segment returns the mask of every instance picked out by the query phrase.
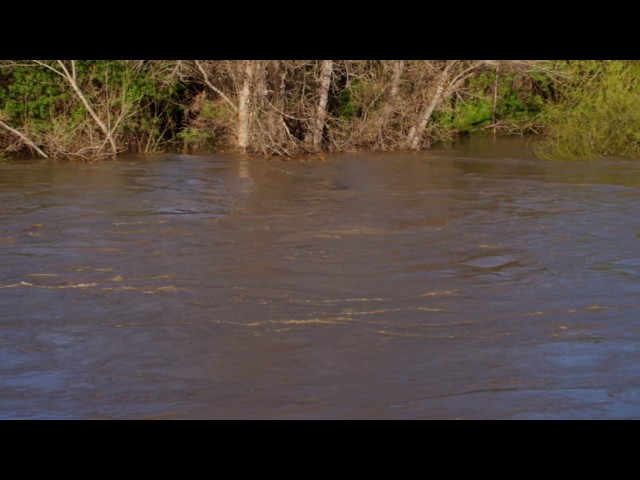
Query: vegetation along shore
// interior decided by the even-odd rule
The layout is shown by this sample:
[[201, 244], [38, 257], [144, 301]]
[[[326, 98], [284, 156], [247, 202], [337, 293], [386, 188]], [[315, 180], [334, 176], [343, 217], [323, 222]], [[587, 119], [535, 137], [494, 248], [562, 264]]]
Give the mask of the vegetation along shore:
[[22, 157], [64, 158], [90, 161], [129, 152], [156, 152], [175, 149], [194, 152], [229, 150], [261, 155], [291, 156], [357, 150], [422, 150], [460, 135], [539, 134], [538, 155], [549, 159], [595, 159], [610, 155], [640, 159], [640, 61], [578, 60], [574, 61], [492, 60], [360, 60], [251, 60], [219, 61], [197, 60], [0, 60], [0, 158]]

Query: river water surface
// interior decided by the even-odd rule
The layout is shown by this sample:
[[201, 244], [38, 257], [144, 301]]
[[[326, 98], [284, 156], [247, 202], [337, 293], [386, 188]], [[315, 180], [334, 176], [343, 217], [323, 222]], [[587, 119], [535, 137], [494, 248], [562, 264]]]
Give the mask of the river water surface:
[[343, 154], [320, 161], [249, 160], [233, 156], [191, 156], [125, 157], [114, 162], [91, 164], [20, 163], [0, 166], [0, 419], [71, 418], [475, 419], [640, 418], [640, 164], [613, 159], [596, 163], [544, 162], [533, 159], [521, 142], [506, 141], [412, 154]]

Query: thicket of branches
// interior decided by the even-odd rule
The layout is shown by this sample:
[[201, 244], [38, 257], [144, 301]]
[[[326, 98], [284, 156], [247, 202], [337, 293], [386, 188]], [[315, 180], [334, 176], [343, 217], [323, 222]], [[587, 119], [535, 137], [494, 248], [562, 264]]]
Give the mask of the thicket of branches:
[[477, 60], [365, 61], [297, 60], [275, 61], [256, 60], [238, 61], [110, 61], [0, 61], [0, 150], [13, 153], [89, 160], [133, 151], [151, 152], [172, 147], [191, 150], [230, 149], [251, 153], [288, 156], [359, 149], [398, 150], [427, 148], [434, 142], [448, 139], [458, 134], [479, 131], [518, 133], [541, 130], [544, 105], [555, 96], [556, 80], [555, 67], [549, 62]]

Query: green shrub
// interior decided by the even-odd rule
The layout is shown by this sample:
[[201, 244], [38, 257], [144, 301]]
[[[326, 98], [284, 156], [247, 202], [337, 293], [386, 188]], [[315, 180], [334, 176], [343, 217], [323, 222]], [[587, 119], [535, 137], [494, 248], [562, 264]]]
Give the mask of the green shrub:
[[570, 75], [570, 80], [564, 83], [561, 100], [547, 109], [548, 123], [546, 138], [537, 148], [537, 152], [540, 157], [548, 159], [595, 159], [613, 155], [631, 158], [640, 158], [640, 61], [578, 61], [565, 63], [564, 68]]

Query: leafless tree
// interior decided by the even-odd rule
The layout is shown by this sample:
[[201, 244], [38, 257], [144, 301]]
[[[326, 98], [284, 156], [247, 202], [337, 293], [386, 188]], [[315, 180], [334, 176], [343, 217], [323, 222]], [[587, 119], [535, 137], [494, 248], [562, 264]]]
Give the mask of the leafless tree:
[[315, 113], [311, 121], [311, 126], [305, 138], [306, 143], [310, 146], [310, 151], [318, 151], [321, 147], [327, 112], [327, 107], [333, 67], [333, 61], [329, 60], [324, 60], [320, 62], [320, 70], [317, 91], [317, 105]]

